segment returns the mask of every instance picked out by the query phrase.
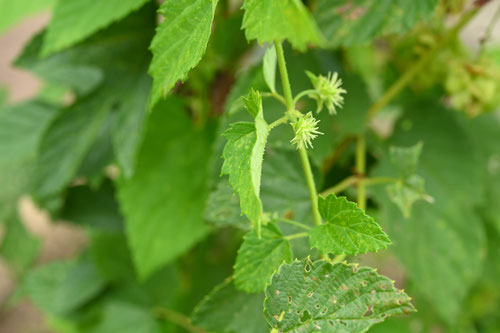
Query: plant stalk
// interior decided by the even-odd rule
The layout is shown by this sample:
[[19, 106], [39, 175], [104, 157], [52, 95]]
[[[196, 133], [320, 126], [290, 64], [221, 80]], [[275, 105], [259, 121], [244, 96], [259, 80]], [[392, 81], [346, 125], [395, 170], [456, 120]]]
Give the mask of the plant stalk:
[[358, 190], [358, 194], [357, 199], [358, 207], [364, 210], [366, 209], [366, 188], [364, 179], [366, 171], [366, 143], [364, 135], [360, 134], [357, 139], [356, 148], [356, 173], [359, 178], [357, 186]]
[[187, 331], [193, 333], [207, 333], [205, 330], [197, 327], [192, 324], [190, 318], [178, 312], [165, 308], [155, 308], [154, 313], [159, 317], [171, 322], [176, 325], [183, 328]]
[[[318, 195], [306, 148], [300, 148], [299, 151], [302, 164], [310, 197], [314, 220], [315, 225], [321, 225], [322, 223], [321, 217], [318, 208]], [[275, 44], [277, 55], [278, 65], [282, 83], [287, 108], [287, 112], [292, 112], [295, 110], [295, 106], [288, 75], [282, 44], [276, 40]]]

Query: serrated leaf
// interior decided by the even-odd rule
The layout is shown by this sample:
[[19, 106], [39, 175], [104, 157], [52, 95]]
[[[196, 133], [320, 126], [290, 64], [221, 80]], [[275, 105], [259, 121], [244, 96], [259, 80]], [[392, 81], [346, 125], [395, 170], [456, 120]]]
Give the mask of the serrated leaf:
[[[258, 116], [262, 116], [263, 119], [262, 102], [262, 98], [259, 92], [252, 89], [251, 88], [250, 94], [249, 92], [248, 96], [243, 98], [244, 104], [245, 107], [248, 112], [254, 119]], [[258, 114], [262, 113], [262, 115]]]
[[150, 47], [153, 57], [148, 73], [154, 78], [151, 103], [153, 105], [163, 96], [171, 90], [178, 80], [184, 79], [189, 70], [197, 65], [205, 52], [210, 35], [215, 10], [218, 0], [167, 0], [162, 5], [159, 10], [166, 20], [159, 26]]
[[227, 130], [223, 134], [228, 140], [224, 148], [223, 155], [224, 161], [221, 173], [229, 175], [229, 182], [232, 186], [234, 191], [238, 193], [240, 198], [241, 211], [256, 225], [260, 225], [262, 211], [263, 211], [262, 203], [260, 199], [260, 192], [262, 165], [263, 157], [269, 129], [268, 125], [264, 120], [261, 101], [259, 97], [251, 92], [246, 103], [248, 110], [250, 114], [255, 114], [254, 123], [246, 122], [235, 123]]
[[38, 0], [22, 1], [0, 0], [0, 33], [2, 33], [8, 29], [11, 26], [24, 18], [39, 12], [52, 9], [56, 0]]
[[390, 160], [391, 162], [397, 170], [401, 178], [405, 179], [411, 176], [415, 173], [417, 167], [418, 161], [422, 151], [423, 144], [424, 143], [420, 142], [412, 146], [406, 147], [402, 147], [390, 146]]
[[197, 129], [184, 111], [184, 104], [182, 100], [172, 98], [164, 102], [158, 103], [150, 116], [146, 136], [139, 152], [136, 173], [129, 179], [122, 179], [118, 184], [118, 197], [126, 223], [127, 236], [129, 240], [133, 257], [139, 276], [143, 279], [187, 250], [204, 236], [208, 230], [203, 220], [203, 211], [207, 194], [207, 183], [208, 163], [211, 152], [212, 137], [209, 131]]
[[337, 197], [332, 193], [326, 198], [319, 197], [319, 210], [326, 224], [316, 227], [309, 232], [311, 248], [315, 247], [322, 252], [326, 253], [341, 254], [355, 254], [373, 252], [386, 248], [391, 243], [388, 237], [377, 223], [354, 203], [349, 201], [344, 197]]
[[258, 39], [256, 40], [262, 44], [266, 42], [273, 43], [276, 41], [282, 42], [287, 39], [295, 48], [304, 52], [308, 44], [320, 45], [322, 42], [322, 37], [316, 24], [308, 10], [300, 0], [245, 0], [243, 7], [245, 11], [243, 22], [243, 27], [248, 40]]
[[260, 292], [264, 290], [272, 275], [283, 262], [289, 262], [293, 259], [289, 242], [283, 236], [281, 232], [274, 223], [270, 223], [262, 228], [261, 238], [260, 239], [255, 228], [245, 235], [244, 240], [238, 252], [234, 269], [234, 283], [237, 288], [251, 293]]
[[274, 44], [267, 48], [266, 52], [263, 59], [263, 72], [265, 81], [271, 92], [276, 92], [276, 77], [277, 57], [276, 50]]
[[300, 261], [282, 265], [277, 273], [273, 276], [272, 281], [265, 291], [264, 312], [270, 325], [279, 332], [302, 333], [322, 332], [329, 333], [350, 332], [348, 333], [365, 332], [373, 325], [382, 321], [391, 316], [409, 313], [415, 311], [410, 302], [410, 298], [403, 292], [395, 288], [392, 281], [386, 277], [378, 275], [374, 269], [341, 263], [333, 265], [327, 261], [321, 260], [312, 262], [307, 258]]
[[72, 0], [70, 1], [57, 1], [45, 38], [42, 54], [45, 56], [73, 45], [83, 40], [97, 31], [126, 16], [143, 5], [149, 0], [113, 0], [101, 1], [89, 3], [88, 0]]
[[210, 331], [225, 333], [245, 333], [268, 332], [269, 328], [262, 312], [262, 304], [264, 297], [262, 293], [258, 294], [248, 294], [235, 289], [231, 280], [227, 279], [225, 282], [218, 286], [197, 305], [192, 315], [193, 324]]
[[402, 33], [410, 29], [418, 22], [429, 18], [434, 11], [438, 3], [438, 0], [389, 0], [385, 1], [355, 0], [348, 2], [341, 0], [319, 0], [315, 12], [315, 17], [321, 30], [327, 41], [329, 47], [350, 46], [370, 42], [372, 39], [385, 33]]
[[113, 332], [130, 333], [157, 333], [161, 332], [160, 326], [155, 317], [153, 312], [147, 307], [143, 308], [137, 305], [120, 302], [121, 303], [116, 302], [106, 305], [102, 321], [98, 324], [96, 328], [90, 331], [92, 333], [109, 333]]

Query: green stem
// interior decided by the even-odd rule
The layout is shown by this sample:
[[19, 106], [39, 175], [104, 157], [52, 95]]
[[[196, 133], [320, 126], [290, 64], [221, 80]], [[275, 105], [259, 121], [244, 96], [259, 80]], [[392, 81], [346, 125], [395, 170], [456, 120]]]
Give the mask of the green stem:
[[365, 138], [363, 134], [358, 136], [356, 146], [356, 173], [360, 178], [358, 182], [358, 194], [357, 201], [359, 208], [366, 210], [366, 190], [364, 177], [366, 172], [366, 143]]
[[269, 125], [269, 129], [272, 129], [277, 126], [288, 122], [289, 118], [288, 114], [286, 114], [286, 115], [273, 122]]
[[295, 97], [293, 101], [295, 105], [298, 101], [305, 96], [306, 96], [311, 93], [317, 91], [313, 89], [308, 89], [310, 90], [306, 90], [301, 92]]
[[290, 235], [284, 237], [284, 239], [288, 240], [292, 240], [294, 239], [308, 237], [309, 233], [307, 232], [301, 232], [303, 233], [298, 233]]
[[312, 228], [304, 224], [297, 221], [292, 220], [283, 218], [278, 218], [278, 222], [281, 222], [296, 226], [303, 229], [307, 230], [311, 230]]
[[277, 54], [278, 65], [282, 83], [284, 95], [285, 96], [287, 111], [292, 111], [295, 107], [294, 103], [290, 84], [286, 64], [282, 45], [279, 41], [275, 41], [275, 46]]
[[[302, 164], [310, 197], [314, 220], [315, 225], [321, 225], [322, 223], [321, 217], [318, 208], [318, 196], [307, 152], [305, 148], [300, 148], [299, 151]], [[276, 41], [275, 44], [279, 69], [284, 93], [287, 104], [287, 112], [290, 113], [295, 110], [295, 106], [291, 90], [284, 54], [283, 48], [280, 42]]]
[[369, 110], [368, 115], [368, 119], [370, 119], [383, 108], [399, 94], [411, 81], [418, 73], [422, 72], [429, 62], [433, 60], [437, 55], [451, 40], [455, 38], [458, 33], [475, 15], [479, 10], [476, 8], [465, 13], [454, 27], [450, 29], [441, 41], [430, 51], [416, 62], [399, 78]]
[[303, 167], [307, 185], [310, 196], [310, 198], [314, 219], [314, 223], [318, 226], [322, 224], [321, 216], [320, 215], [318, 205], [318, 196], [313, 176], [312, 171], [306, 149], [300, 147], [299, 151], [301, 160]]
[[190, 318], [178, 312], [165, 308], [155, 308], [153, 311], [157, 316], [173, 323], [180, 327], [184, 328], [187, 331], [193, 333], [207, 333], [205, 330], [197, 327], [192, 324]]
[[356, 176], [350, 176], [348, 177], [332, 187], [322, 192], [321, 195], [326, 197], [330, 194], [335, 194], [343, 191], [352, 185], [357, 183], [358, 181], [358, 177]]
[[276, 93], [272, 92], [268, 93], [261, 93], [262, 97], [270, 97], [274, 98], [280, 102], [284, 105], [286, 106], [286, 101], [284, 97]]
[[[345, 190], [351, 186], [358, 183], [360, 181], [360, 177], [352, 175], [339, 182], [339, 183], [321, 192], [321, 196], [327, 196], [332, 193], [335, 194], [339, 193]], [[399, 181], [399, 179], [390, 177], [375, 177], [373, 178], [363, 178], [364, 186], [368, 186], [386, 183], [395, 183]]]

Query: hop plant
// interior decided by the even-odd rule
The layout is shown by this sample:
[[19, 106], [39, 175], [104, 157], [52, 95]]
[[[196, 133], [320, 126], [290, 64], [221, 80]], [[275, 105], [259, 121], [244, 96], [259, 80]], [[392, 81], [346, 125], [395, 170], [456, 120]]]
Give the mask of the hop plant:
[[312, 142], [318, 135], [322, 135], [324, 133], [319, 132], [317, 124], [319, 123], [319, 120], [315, 119], [311, 112], [304, 115], [301, 114], [297, 119], [292, 125], [295, 135], [291, 142], [296, 145], [297, 149], [306, 149], [310, 147], [312, 148]]
[[317, 113], [321, 111], [325, 104], [330, 114], [336, 114], [336, 108], [342, 107], [345, 98], [341, 95], [346, 93], [346, 90], [341, 87], [342, 81], [336, 72], [330, 72], [325, 76], [320, 75], [318, 76], [308, 71], [306, 73], [310, 79], [315, 89], [309, 93], [309, 97], [316, 100], [318, 106]]

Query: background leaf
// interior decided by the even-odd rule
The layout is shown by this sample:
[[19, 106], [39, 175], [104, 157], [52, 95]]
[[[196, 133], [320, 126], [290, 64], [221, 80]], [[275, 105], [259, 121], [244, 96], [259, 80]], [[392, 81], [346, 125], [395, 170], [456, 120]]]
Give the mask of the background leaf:
[[294, 48], [304, 51], [309, 44], [322, 44], [322, 39], [316, 24], [308, 10], [300, 0], [275, 0], [271, 1], [251, 0], [245, 0], [243, 7], [245, 11], [243, 22], [247, 39], [250, 40], [256, 39], [261, 44], [267, 42], [272, 44], [276, 40], [282, 42], [286, 40], [290, 42]]
[[165, 20], [159, 27], [150, 47], [153, 54], [153, 58], [148, 72], [154, 79], [152, 91], [152, 106], [156, 103], [159, 99], [171, 90], [178, 80], [184, 79], [189, 70], [198, 64], [204, 53], [210, 36], [215, 10], [218, 0], [166, 0], [158, 11], [164, 16]]
[[374, 38], [386, 33], [391, 33], [395, 32], [400, 34], [412, 28], [417, 22], [429, 18], [434, 11], [438, 3], [438, 0], [423, 0], [419, 1], [407, 0], [389, 0], [383, 1], [355, 0], [347, 2], [340, 0], [319, 0], [315, 13], [315, 17], [321, 30], [327, 41], [328, 47], [351, 46], [369, 42]]
[[196, 325], [210, 331], [225, 333], [244, 333], [267, 332], [269, 329], [262, 312], [262, 303], [264, 299], [263, 294], [248, 294], [235, 289], [230, 279], [229, 279], [217, 287], [198, 304], [192, 316], [193, 322]]
[[47, 55], [63, 49], [83, 40], [97, 31], [126, 16], [131, 12], [140, 8], [147, 0], [113, 0], [94, 2], [91, 6], [87, 0], [78, 0], [66, 1], [57, 1], [46, 35], [42, 53]]
[[184, 103], [178, 99], [172, 99], [161, 103], [153, 110], [148, 123], [146, 136], [139, 152], [137, 170], [131, 179], [123, 179], [119, 182], [118, 195], [122, 211], [125, 217], [127, 234], [131, 247], [134, 261], [140, 277], [144, 279], [162, 266], [180, 255], [203, 237], [208, 230], [203, 220], [203, 210], [207, 194], [207, 166], [211, 151], [212, 133], [195, 128], [192, 122], [184, 112]]

